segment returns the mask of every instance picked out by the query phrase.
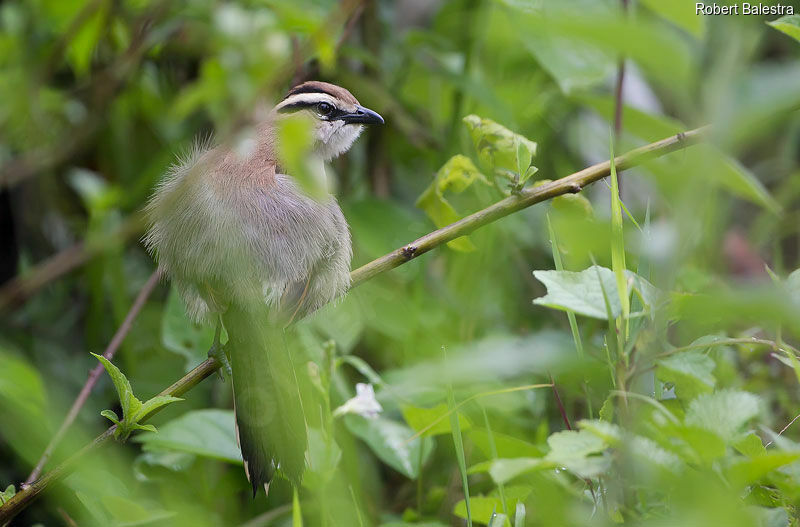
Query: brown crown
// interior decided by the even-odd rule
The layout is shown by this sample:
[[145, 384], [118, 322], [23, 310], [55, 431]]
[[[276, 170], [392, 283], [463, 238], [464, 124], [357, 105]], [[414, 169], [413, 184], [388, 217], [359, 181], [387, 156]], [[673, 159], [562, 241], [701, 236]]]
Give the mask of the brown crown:
[[352, 104], [359, 104], [357, 99], [346, 89], [336, 85], [320, 81], [307, 81], [290, 89], [285, 98], [293, 95], [307, 93], [324, 93], [332, 96], [342, 101]]

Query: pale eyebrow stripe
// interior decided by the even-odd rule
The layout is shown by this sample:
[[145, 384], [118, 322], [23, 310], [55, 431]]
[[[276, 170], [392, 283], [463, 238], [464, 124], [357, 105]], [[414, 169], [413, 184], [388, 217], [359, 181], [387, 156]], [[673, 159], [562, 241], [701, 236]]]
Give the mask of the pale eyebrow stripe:
[[278, 110], [287, 106], [296, 105], [309, 105], [321, 102], [328, 102], [336, 107], [340, 107], [342, 102], [325, 93], [304, 93], [302, 94], [297, 94], [289, 96], [276, 106], [275, 109]]

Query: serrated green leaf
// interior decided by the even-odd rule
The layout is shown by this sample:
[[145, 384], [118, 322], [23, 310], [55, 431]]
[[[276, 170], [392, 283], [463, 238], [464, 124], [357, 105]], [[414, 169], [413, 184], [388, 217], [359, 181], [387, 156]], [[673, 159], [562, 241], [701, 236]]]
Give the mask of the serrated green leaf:
[[755, 395], [747, 392], [731, 390], [726, 390], [711, 394], [704, 394], [699, 396], [691, 402], [686, 417], [686, 423], [692, 425], [709, 430], [717, 434], [727, 442], [732, 442], [741, 428], [750, 420], [759, 414], [759, 398]]
[[770, 26], [790, 36], [799, 42], [800, 42], [800, 14], [796, 14], [794, 15], [787, 15], [772, 21], [765, 22]]
[[101, 355], [90, 353], [101, 362], [111, 378], [117, 392], [122, 409], [123, 415], [123, 420], [132, 414], [131, 407], [135, 413], [140, 407], [141, 403], [134, 395], [129, 381], [121, 371], [107, 359]]

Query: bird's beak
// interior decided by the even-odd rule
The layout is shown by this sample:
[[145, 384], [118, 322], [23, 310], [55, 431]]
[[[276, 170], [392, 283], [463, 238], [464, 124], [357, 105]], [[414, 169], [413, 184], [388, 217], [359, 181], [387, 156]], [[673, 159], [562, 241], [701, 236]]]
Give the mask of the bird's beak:
[[348, 124], [384, 124], [384, 119], [377, 113], [367, 108], [357, 105], [355, 111], [338, 116], [339, 118]]

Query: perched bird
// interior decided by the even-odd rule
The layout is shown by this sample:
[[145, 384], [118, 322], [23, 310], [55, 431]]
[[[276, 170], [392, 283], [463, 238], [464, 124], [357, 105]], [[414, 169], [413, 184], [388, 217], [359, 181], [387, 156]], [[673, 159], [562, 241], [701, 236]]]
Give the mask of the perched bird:
[[[293, 484], [299, 484], [305, 467], [306, 425], [295, 370], [285, 340], [284, 328], [294, 320], [335, 299], [349, 288], [351, 241], [348, 226], [335, 199], [329, 195], [317, 200], [305, 194], [291, 176], [279, 164], [278, 128], [282, 119], [292, 115], [304, 116], [312, 122], [312, 144], [308, 159], [319, 166], [347, 151], [367, 124], [383, 124], [382, 116], [362, 106], [347, 89], [328, 83], [312, 81], [295, 86], [258, 127], [250, 148], [243, 150], [224, 146], [198, 147], [166, 173], [146, 207], [150, 225], [143, 242], [182, 296], [193, 320], [217, 323], [217, 336], [211, 353], [221, 359], [229, 358], [233, 387], [238, 439], [247, 476], [255, 493], [262, 484], [267, 489], [277, 467]], [[220, 320], [229, 336], [223, 353], [219, 347]]]

